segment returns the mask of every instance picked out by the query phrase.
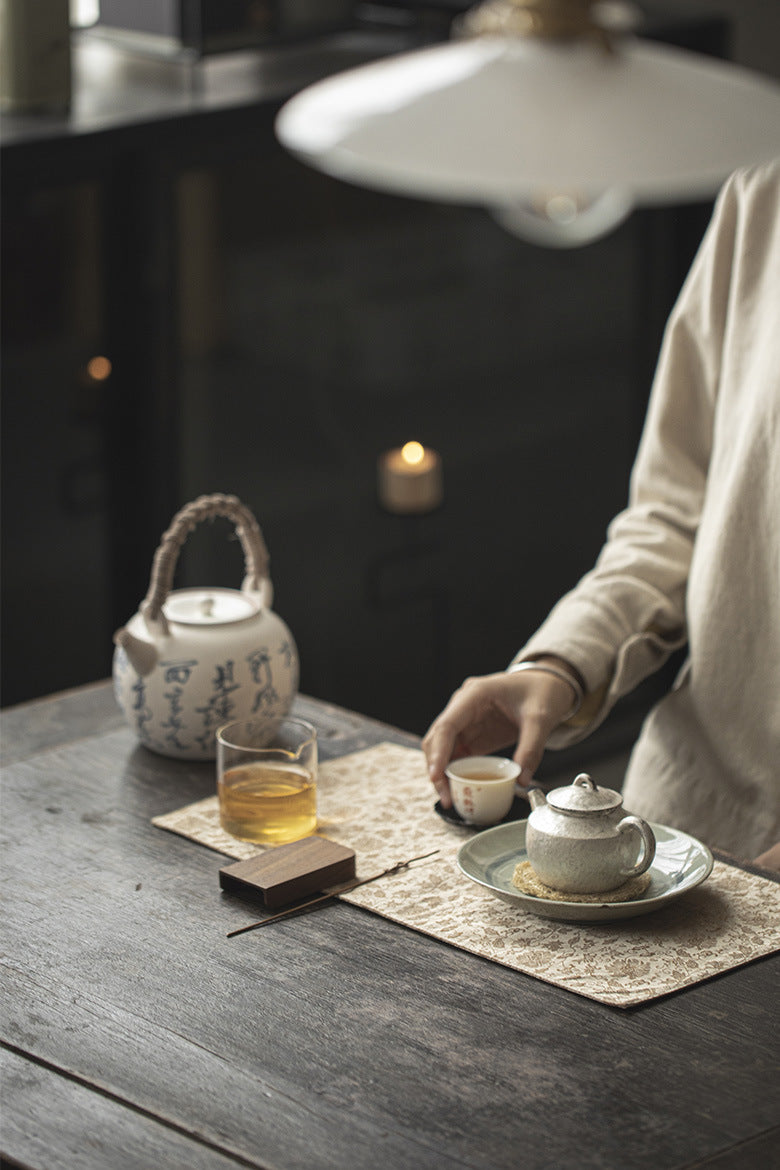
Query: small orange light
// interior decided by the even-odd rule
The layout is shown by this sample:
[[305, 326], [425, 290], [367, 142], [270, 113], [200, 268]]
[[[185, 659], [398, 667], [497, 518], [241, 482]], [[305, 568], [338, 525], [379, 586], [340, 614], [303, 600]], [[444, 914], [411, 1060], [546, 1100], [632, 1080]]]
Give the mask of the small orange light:
[[411, 465], [415, 465], [420, 463], [424, 460], [425, 451], [424, 447], [417, 441], [410, 441], [404, 445], [401, 452], [402, 458], [405, 462]]
[[104, 356], [99, 355], [90, 359], [86, 367], [88, 375], [95, 381], [105, 381], [111, 375], [112, 369], [112, 365], [109, 359]]

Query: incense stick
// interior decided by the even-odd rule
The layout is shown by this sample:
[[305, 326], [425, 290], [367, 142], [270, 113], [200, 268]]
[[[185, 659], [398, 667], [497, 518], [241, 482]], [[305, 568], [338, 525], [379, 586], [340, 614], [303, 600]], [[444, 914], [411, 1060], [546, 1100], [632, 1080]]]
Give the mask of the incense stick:
[[398, 863], [370, 877], [352, 881], [340, 887], [325, 893], [259, 921], [229, 932], [225, 937], [230, 938], [262, 927], [305, 910], [315, 905], [338, 897], [359, 887], [409, 867], [414, 862], [424, 860], [440, 852], [436, 849], [428, 853]]

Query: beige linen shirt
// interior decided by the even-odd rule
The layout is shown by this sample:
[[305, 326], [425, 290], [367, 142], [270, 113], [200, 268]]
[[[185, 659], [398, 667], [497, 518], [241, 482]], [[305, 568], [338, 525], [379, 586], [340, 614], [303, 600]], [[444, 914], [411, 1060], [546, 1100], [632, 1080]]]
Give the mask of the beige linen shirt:
[[687, 641], [688, 658], [673, 688], [649, 714], [633, 752], [624, 787], [625, 806], [645, 817], [689, 832], [716, 847], [750, 858], [780, 840], [780, 162], [739, 172], [723, 186], [710, 226], [666, 329], [645, 426], [631, 480], [628, 506], [611, 524], [597, 564], [557, 606], [515, 660], [552, 652], [574, 663], [587, 683], [590, 720], [582, 727], [563, 726], [553, 734], [548, 746], [563, 747], [582, 739], [606, 717], [613, 704]]

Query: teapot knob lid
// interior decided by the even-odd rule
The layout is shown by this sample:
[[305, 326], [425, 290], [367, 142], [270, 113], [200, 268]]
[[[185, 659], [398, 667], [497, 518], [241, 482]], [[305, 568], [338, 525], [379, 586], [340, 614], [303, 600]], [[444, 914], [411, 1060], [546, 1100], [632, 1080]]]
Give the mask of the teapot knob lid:
[[591, 791], [595, 791], [597, 786], [590, 776], [585, 773], [581, 773], [573, 780], [573, 785], [585, 788]]
[[598, 787], [588, 774], [580, 773], [574, 780], [571, 785], [553, 790], [548, 796], [548, 803], [562, 811], [578, 814], [605, 812], [618, 807], [622, 804], [622, 798], [619, 793], [608, 788]]

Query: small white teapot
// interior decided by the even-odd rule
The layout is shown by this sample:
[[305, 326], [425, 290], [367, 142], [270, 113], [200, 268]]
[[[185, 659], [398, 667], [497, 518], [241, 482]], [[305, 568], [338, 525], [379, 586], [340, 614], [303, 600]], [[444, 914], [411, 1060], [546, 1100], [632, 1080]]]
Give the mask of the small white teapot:
[[655, 855], [655, 838], [648, 823], [635, 815], [623, 815], [621, 794], [613, 790], [597, 787], [589, 775], [583, 773], [577, 776], [572, 785], [552, 790], [546, 797], [540, 789], [531, 789], [529, 794], [532, 810], [527, 823], [526, 846], [529, 862], [541, 881], [553, 888], [570, 893], [601, 893], [611, 890], [648, 869]]
[[[223, 723], [253, 716], [267, 719], [269, 736], [288, 711], [297, 693], [299, 670], [297, 648], [287, 625], [271, 611], [272, 588], [268, 573], [268, 553], [254, 515], [234, 496], [217, 494], [200, 497], [177, 513], [155, 553], [148, 592], [137, 614], [114, 635], [113, 679], [117, 702], [143, 745], [163, 755], [185, 759], [214, 759], [216, 752], [215, 732]], [[233, 521], [245, 555], [245, 578], [241, 590], [217, 588], [171, 590], [176, 561], [185, 539], [199, 522], [217, 516]]]

